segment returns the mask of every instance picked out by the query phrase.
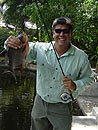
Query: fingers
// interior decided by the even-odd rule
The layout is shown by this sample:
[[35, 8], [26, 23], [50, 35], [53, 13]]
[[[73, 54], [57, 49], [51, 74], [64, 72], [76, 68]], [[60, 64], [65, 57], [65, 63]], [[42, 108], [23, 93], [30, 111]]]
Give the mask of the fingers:
[[69, 86], [71, 82], [70, 79], [65, 76], [63, 76], [63, 80], [64, 88], [69, 88], [71, 86]]
[[63, 83], [68, 83], [69, 82], [70, 84], [71, 80], [72, 79], [67, 78], [69, 77], [63, 76]]
[[72, 90], [68, 89], [68, 93], [71, 94], [72, 92]]
[[63, 80], [64, 88], [67, 88], [69, 93], [70, 95], [75, 88], [76, 90], [76, 84], [69, 78], [65, 76], [63, 76]]
[[21, 43], [19, 39], [14, 36], [12, 36], [8, 37], [8, 39], [6, 41], [6, 45], [8, 49], [10, 47], [16, 49], [21, 47], [20, 44]]

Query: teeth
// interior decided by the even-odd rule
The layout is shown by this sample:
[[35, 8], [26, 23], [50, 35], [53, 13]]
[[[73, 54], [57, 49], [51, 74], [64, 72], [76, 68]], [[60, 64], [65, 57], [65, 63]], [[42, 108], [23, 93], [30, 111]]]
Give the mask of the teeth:
[[59, 38], [59, 40], [67, 40], [64, 38]]

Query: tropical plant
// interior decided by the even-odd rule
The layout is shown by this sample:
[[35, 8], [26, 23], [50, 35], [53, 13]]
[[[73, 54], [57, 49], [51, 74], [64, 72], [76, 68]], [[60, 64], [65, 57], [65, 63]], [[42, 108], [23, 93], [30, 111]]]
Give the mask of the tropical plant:
[[[1, 0], [6, 3], [7, 7], [6, 11], [4, 13], [4, 19], [6, 22], [11, 24], [19, 28], [21, 28], [23, 24], [23, 21], [25, 18], [30, 21], [36, 24], [37, 28], [35, 32], [35, 30], [30, 31], [33, 35], [33, 37], [30, 33], [30, 40], [32, 39], [36, 41], [36, 40], [41, 41], [45, 41], [45, 42], [49, 41], [48, 34], [47, 36], [46, 30], [44, 27], [43, 20], [44, 19], [46, 25], [50, 36], [51, 36], [51, 28], [52, 22], [56, 17], [63, 16], [67, 16], [71, 18], [74, 26], [73, 29], [73, 33], [72, 42], [77, 46], [85, 51], [89, 56], [89, 58], [92, 64], [93, 64], [94, 61], [96, 64], [98, 57], [98, 23], [98, 1], [96, 0], [52, 0], [22, 0], [18, 1], [14, 0]], [[39, 8], [37, 8], [36, 3], [38, 4]], [[42, 18], [39, 11], [40, 8], [40, 11], [42, 15]], [[29, 36], [29, 31], [28, 34]], [[51, 38], [53, 41], [52, 37]]]

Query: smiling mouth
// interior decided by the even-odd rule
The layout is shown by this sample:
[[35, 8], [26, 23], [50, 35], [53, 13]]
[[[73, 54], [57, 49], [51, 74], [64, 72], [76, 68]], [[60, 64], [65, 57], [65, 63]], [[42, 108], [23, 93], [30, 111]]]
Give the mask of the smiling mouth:
[[59, 38], [59, 40], [64, 41], [67, 39], [65, 38]]

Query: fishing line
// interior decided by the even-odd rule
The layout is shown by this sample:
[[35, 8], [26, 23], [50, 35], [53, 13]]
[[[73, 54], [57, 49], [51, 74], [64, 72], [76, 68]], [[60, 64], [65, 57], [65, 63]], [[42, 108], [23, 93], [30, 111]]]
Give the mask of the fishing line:
[[2, 53], [6, 51], [6, 49], [3, 49], [0, 53], [1, 56], [2, 54]]

